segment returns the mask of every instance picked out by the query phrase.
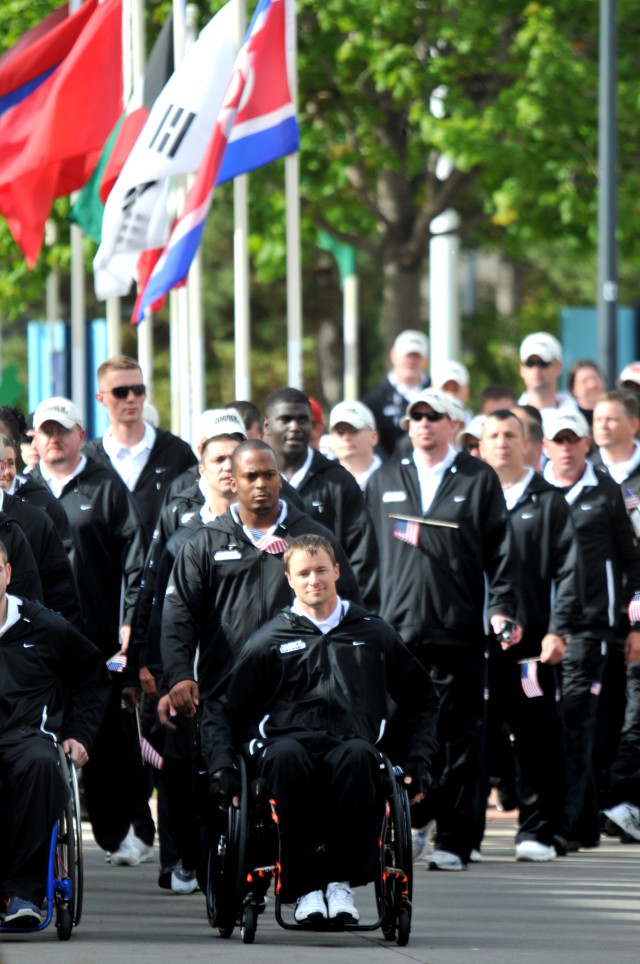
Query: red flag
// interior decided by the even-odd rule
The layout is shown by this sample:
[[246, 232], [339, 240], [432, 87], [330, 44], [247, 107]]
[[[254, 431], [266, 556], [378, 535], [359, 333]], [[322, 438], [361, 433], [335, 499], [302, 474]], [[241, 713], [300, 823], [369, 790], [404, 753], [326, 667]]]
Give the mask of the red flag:
[[[121, 0], [87, 0], [78, 11], [26, 46], [23, 56], [33, 58], [34, 47], [40, 49], [43, 64], [52, 69], [46, 78], [0, 117], [0, 209], [31, 268], [36, 262], [42, 246], [45, 223], [55, 198], [67, 195], [83, 186], [97, 163], [103, 146], [122, 109], [122, 17]], [[0, 62], [0, 84], [4, 65], [16, 72], [23, 58], [11, 52], [8, 62]], [[68, 39], [66, 54], [60, 42], [61, 35]], [[71, 27], [78, 30], [70, 46]]]

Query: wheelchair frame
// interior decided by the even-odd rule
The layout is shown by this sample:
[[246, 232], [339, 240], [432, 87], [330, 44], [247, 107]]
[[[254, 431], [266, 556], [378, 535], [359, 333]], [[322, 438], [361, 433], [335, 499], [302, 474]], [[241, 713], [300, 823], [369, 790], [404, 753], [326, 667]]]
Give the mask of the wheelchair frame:
[[46, 915], [40, 924], [34, 927], [6, 926], [0, 923], [0, 932], [13, 933], [29, 933], [45, 929], [55, 916], [57, 935], [60, 940], [69, 940], [73, 928], [80, 923], [82, 911], [83, 885], [83, 861], [81, 815], [76, 773], [70, 755], [65, 755], [60, 744], [57, 744], [61, 768], [70, 789], [70, 798], [60, 817], [53, 828], [50, 841], [45, 900], [47, 907]]
[[[312, 924], [291, 922], [284, 919], [280, 888], [280, 847], [275, 861], [255, 868], [247, 863], [250, 839], [255, 830], [256, 815], [260, 803], [264, 815], [267, 805], [262, 795], [264, 781], [254, 781], [253, 787], [257, 789], [254, 800], [250, 799], [246, 763], [242, 757], [237, 758], [241, 781], [240, 808], [228, 807], [221, 831], [213, 836], [209, 852], [207, 879], [207, 913], [210, 925], [218, 930], [220, 937], [230, 938], [236, 926], [240, 926], [242, 942], [253, 943], [257, 927], [257, 919], [264, 909], [264, 898], [272, 877], [275, 881], [275, 916], [279, 925], [287, 930], [348, 931], [371, 931], [381, 928], [385, 939], [404, 947], [408, 942], [411, 926], [413, 870], [412, 859], [410, 809], [407, 791], [402, 781], [402, 769], [393, 766], [382, 753], [380, 767], [383, 772], [383, 806], [378, 842], [379, 864], [375, 885], [378, 919], [373, 923], [345, 924], [341, 922], [325, 920]], [[268, 799], [271, 822], [277, 830], [278, 816], [275, 800]]]

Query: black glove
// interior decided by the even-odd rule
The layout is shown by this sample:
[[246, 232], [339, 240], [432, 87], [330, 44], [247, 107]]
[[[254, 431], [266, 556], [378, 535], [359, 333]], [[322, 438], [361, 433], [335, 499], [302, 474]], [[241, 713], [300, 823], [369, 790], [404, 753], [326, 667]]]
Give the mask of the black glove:
[[431, 781], [430, 772], [427, 764], [424, 759], [417, 757], [409, 757], [406, 762], [403, 768], [405, 777], [410, 776], [413, 780], [408, 787], [408, 791], [411, 797], [425, 792]]
[[227, 809], [233, 797], [240, 795], [241, 787], [241, 783], [239, 770], [235, 767], [226, 765], [211, 775], [209, 789], [210, 793], [216, 800], [219, 806]]

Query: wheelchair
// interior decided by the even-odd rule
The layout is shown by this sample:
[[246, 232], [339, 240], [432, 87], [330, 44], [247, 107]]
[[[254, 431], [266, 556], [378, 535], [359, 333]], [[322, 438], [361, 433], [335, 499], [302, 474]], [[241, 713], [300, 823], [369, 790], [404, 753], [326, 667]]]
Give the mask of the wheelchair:
[[65, 941], [69, 939], [73, 928], [80, 923], [82, 911], [83, 883], [83, 863], [81, 813], [76, 773], [70, 755], [66, 755], [58, 743], [60, 766], [70, 790], [70, 798], [52, 831], [50, 843], [45, 896], [46, 914], [39, 925], [35, 927], [0, 926], [0, 932], [15, 933], [28, 933], [45, 929], [54, 918], [58, 938]]
[[377, 919], [371, 923], [344, 923], [326, 920], [314, 924], [285, 921], [280, 893], [280, 864], [277, 806], [267, 792], [266, 781], [258, 779], [249, 784], [245, 759], [237, 757], [241, 786], [240, 808], [229, 806], [220, 827], [212, 836], [208, 857], [206, 900], [209, 924], [217, 929], [221, 938], [229, 938], [239, 925], [242, 942], [253, 944], [259, 915], [264, 911], [266, 894], [272, 879], [275, 883], [275, 914], [278, 924], [286, 930], [353, 931], [371, 931], [381, 928], [385, 939], [406, 947], [410, 937], [412, 904], [412, 859], [410, 805], [401, 769], [393, 766], [385, 755], [380, 756], [382, 794], [378, 842], [378, 864], [375, 885]]

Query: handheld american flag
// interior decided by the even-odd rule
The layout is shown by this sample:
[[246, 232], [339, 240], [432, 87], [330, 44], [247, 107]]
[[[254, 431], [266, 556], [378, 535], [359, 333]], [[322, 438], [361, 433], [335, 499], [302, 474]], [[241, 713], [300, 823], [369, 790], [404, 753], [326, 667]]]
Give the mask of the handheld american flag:
[[144, 290], [138, 312], [138, 320], [142, 319], [147, 308], [171, 289], [184, 282], [200, 242], [216, 185], [298, 150], [299, 137], [294, 105], [291, 98], [287, 67], [287, 14], [294, 0], [260, 0], [235, 64], [220, 112], [196, 178], [187, 198], [184, 211], [174, 226], [169, 241]]
[[625, 507], [628, 513], [632, 511], [640, 506], [640, 495], [632, 490], [629, 486], [625, 486], [623, 492]]
[[113, 672], [123, 672], [127, 664], [127, 658], [126, 654], [119, 652], [110, 658], [107, 662], [107, 669]]
[[420, 527], [419, 523], [405, 519], [398, 519], [394, 521], [393, 536], [399, 540], [414, 546], [419, 544]]
[[538, 681], [537, 670], [537, 662], [534, 660], [527, 660], [521, 664], [520, 670], [521, 676], [521, 683], [523, 691], [528, 698], [539, 697], [543, 696], [543, 692]]
[[628, 613], [629, 623], [635, 623], [640, 622], [640, 592], [635, 592], [629, 604]]

